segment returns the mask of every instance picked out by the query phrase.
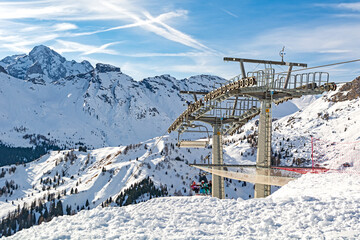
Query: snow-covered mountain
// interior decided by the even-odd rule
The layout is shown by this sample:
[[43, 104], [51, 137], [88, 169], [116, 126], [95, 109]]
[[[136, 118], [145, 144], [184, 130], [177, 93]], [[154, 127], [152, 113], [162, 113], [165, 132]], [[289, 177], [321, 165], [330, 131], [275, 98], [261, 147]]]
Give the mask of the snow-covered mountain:
[[58, 53], [43, 45], [40, 45], [33, 48], [33, 49], [28, 55], [24, 54], [20, 55], [15, 55], [6, 57], [0, 61], [0, 65], [12, 76], [20, 79], [27, 80], [34, 82], [34, 83], [43, 84], [61, 79], [69, 76], [86, 73], [90, 72], [93, 68], [89, 62], [85, 61], [78, 63], [75, 61], [68, 61]]
[[82, 143], [90, 147], [116, 146], [143, 141], [163, 134], [171, 123], [185, 108], [185, 100], [191, 100], [190, 96], [179, 94], [179, 90], [209, 91], [216, 84], [225, 80], [218, 77], [205, 75], [196, 76], [186, 79], [178, 80], [168, 75], [157, 76], [136, 81], [129, 76], [121, 72], [120, 68], [105, 64], [97, 64], [94, 69], [88, 62], [77, 63], [73, 61], [67, 61], [54, 51], [44, 46], [37, 46], [27, 55], [5, 57], [0, 63], [6, 72], [0, 72], [0, 100], [1, 104], [0, 117], [0, 140], [4, 143], [14, 146], [33, 146], [35, 138], [61, 146], [74, 147], [76, 143]]
[[[273, 150], [277, 155], [281, 155], [283, 165], [311, 166], [311, 159], [309, 154], [313, 150], [313, 154], [314, 161], [326, 161], [322, 164], [328, 164], [327, 160], [333, 158], [338, 160], [338, 163], [333, 162], [331, 168], [338, 169], [344, 164], [350, 164], [360, 170], [360, 124], [360, 86], [360, 77], [346, 84], [340, 85], [337, 91], [325, 94], [303, 109], [278, 120], [273, 123]], [[313, 143], [311, 139], [313, 136]]]
[[[59, 147], [63, 149], [67, 149], [85, 145], [89, 148], [95, 148], [124, 145], [141, 142], [164, 134], [170, 125], [186, 108], [186, 101], [193, 101], [192, 95], [180, 95], [179, 90], [207, 91], [211, 90], [220, 83], [224, 83], [224, 79], [215, 76], [201, 75], [179, 80], [167, 75], [151, 77], [138, 81], [121, 72], [120, 68], [106, 64], [98, 63], [94, 69], [86, 60], [80, 63], [69, 61], [54, 51], [45, 46], [37, 46], [27, 55], [19, 55], [7, 57], [0, 61], [0, 123], [0, 140], [3, 145], [15, 147], [28, 147], [24, 156], [14, 159], [18, 162], [31, 159], [29, 155], [38, 156], [45, 153], [46, 149]], [[274, 118], [283, 117], [296, 111], [300, 108], [290, 101], [276, 107], [274, 111]], [[44, 145], [45, 150], [39, 151], [37, 155], [32, 153], [32, 148], [37, 145]], [[306, 103], [307, 99], [299, 101]]]

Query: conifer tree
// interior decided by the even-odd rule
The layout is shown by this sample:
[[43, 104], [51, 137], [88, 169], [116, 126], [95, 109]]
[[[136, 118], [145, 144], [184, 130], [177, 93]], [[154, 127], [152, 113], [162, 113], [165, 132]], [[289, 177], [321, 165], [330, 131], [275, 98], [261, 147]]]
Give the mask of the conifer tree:
[[58, 201], [56, 207], [56, 216], [62, 216], [63, 214], [63, 209], [62, 202], [60, 201]]

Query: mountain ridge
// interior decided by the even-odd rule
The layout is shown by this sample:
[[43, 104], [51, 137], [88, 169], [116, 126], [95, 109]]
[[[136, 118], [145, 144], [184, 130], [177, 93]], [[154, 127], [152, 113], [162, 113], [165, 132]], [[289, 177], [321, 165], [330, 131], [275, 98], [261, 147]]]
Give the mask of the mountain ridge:
[[[62, 148], [74, 148], [77, 143], [86, 145], [91, 148], [97, 147], [115, 146], [143, 141], [163, 133], [182, 110], [186, 101], [191, 101], [191, 97], [187, 95], [179, 95], [179, 90], [192, 90], [207, 91], [216, 83], [226, 81], [218, 76], [201, 75], [179, 80], [167, 74], [145, 78], [139, 82], [122, 72], [120, 68], [109, 64], [99, 63], [95, 67], [84, 68], [80, 71], [73, 71], [71, 67], [64, 70], [68, 65], [79, 66], [75, 61], [68, 61], [59, 54], [45, 46], [37, 46], [27, 55], [16, 55], [4, 58], [0, 63], [5, 71], [0, 74], [0, 99], [2, 107], [0, 111], [0, 121], [2, 125], [0, 139], [3, 143], [16, 147], [21, 146], [29, 147], [33, 146], [24, 135], [33, 135], [48, 139]], [[51, 75], [52, 71], [57, 71], [63, 69], [60, 74]]]
[[20, 54], [6, 57], [1, 60], [0, 64], [8, 73], [10, 75], [17, 78], [31, 81], [38, 84], [45, 84], [69, 76], [88, 72], [93, 69], [92, 65], [87, 61], [83, 60], [80, 64], [73, 60], [72, 61], [68, 61], [55, 51], [43, 45], [33, 47], [29, 54]]
[[[170, 125], [186, 108], [187, 103], [193, 101], [193, 97], [187, 94], [181, 95], [179, 90], [207, 92], [227, 80], [220, 77], [208, 75], [199, 75], [190, 77], [186, 79], [177, 79], [167, 74], [145, 78], [140, 81], [136, 81], [130, 76], [122, 72], [120, 68], [109, 64], [99, 63], [94, 67], [84, 68], [79, 72], [70, 67], [54, 77], [51, 70], [65, 68], [69, 65], [79, 66], [75, 61], [68, 61], [59, 54], [45, 46], [36, 46], [29, 54], [17, 55], [6, 57], [0, 61], [0, 66], [4, 67], [5, 72], [0, 72], [0, 140], [3, 145], [14, 147], [35, 147], [39, 144], [46, 144], [63, 149], [77, 148], [84, 145], [91, 149], [110, 146], [126, 145], [132, 143], [137, 143], [164, 134]], [[274, 106], [273, 113], [274, 118], [282, 117], [295, 112], [316, 99], [298, 99], [297, 103], [290, 101], [278, 106]], [[23, 157], [19, 157], [18, 162], [24, 161]]]

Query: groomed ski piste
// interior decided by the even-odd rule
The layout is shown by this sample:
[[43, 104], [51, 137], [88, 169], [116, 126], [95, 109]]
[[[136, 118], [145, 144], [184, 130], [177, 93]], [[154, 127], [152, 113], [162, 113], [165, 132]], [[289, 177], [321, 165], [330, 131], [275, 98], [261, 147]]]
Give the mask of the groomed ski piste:
[[75, 216], [62, 216], [51, 221], [29, 229], [23, 230], [10, 237], [9, 239], [160, 239], [291, 239], [360, 239], [360, 225], [358, 221], [360, 217], [360, 175], [353, 174], [325, 173], [327, 174], [307, 174], [283, 187], [268, 198], [262, 199], [240, 200], [221, 200], [209, 197], [168, 197], [153, 199], [146, 202], [119, 208], [119, 207], [98, 208], [81, 212]]

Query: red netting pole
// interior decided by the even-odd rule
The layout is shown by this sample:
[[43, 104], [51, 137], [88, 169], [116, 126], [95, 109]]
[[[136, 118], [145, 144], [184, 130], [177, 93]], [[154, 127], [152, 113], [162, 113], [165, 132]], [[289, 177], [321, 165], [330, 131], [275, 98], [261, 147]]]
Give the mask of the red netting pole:
[[312, 165], [312, 171], [314, 171], [314, 160], [313, 153], [314, 149], [313, 144], [313, 138], [311, 135], [311, 151]]

